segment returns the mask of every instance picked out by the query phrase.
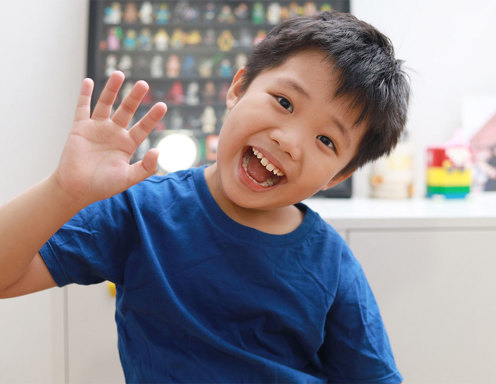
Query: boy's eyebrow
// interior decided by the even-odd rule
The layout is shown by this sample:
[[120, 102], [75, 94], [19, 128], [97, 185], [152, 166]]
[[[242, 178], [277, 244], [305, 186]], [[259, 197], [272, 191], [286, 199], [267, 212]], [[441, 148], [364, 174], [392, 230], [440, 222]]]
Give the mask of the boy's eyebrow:
[[296, 81], [290, 78], [282, 78], [278, 80], [280, 83], [293, 89], [297, 92], [301, 94], [305, 97], [309, 99], [311, 98], [308, 92]]
[[336, 116], [332, 115], [331, 114], [331, 119], [335, 124], [338, 128], [341, 134], [341, 136], [344, 138], [347, 148], [350, 144], [350, 137], [348, 131], [348, 130], [343, 124]]

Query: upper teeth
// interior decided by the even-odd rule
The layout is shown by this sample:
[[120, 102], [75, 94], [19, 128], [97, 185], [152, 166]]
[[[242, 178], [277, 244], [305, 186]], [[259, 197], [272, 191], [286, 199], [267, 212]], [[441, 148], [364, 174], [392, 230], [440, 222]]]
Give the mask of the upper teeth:
[[265, 158], [262, 153], [259, 152], [259, 151], [252, 147], [252, 151], [255, 156], [259, 159], [260, 159], [260, 163], [270, 172], [271, 172], [275, 175], [280, 176], [284, 176], [284, 173], [283, 173], [276, 167]]

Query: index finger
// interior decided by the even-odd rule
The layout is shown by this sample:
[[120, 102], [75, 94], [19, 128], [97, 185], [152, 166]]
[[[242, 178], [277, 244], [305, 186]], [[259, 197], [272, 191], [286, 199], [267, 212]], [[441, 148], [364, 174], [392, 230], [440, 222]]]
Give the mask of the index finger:
[[115, 71], [109, 78], [103, 90], [102, 91], [93, 111], [92, 118], [99, 119], [104, 119], [109, 118], [113, 105], [120, 89], [124, 81], [125, 77], [123, 73], [119, 71]]

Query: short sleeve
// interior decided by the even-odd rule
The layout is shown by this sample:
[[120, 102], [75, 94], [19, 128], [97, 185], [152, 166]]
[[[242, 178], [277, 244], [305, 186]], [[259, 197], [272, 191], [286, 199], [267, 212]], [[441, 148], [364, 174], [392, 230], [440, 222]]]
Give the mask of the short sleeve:
[[325, 341], [319, 353], [330, 383], [400, 383], [403, 378], [396, 367], [389, 341], [376, 301], [362, 269], [357, 263], [353, 269], [353, 273], [348, 273], [342, 279], [334, 302], [327, 316], [325, 330]]
[[109, 280], [119, 284], [123, 278], [126, 256], [138, 240], [136, 229], [126, 193], [122, 193], [109, 199], [97, 202], [87, 207], [81, 211], [56, 232], [42, 248], [40, 253], [51, 274], [58, 286], [62, 286], [72, 283], [87, 285]]

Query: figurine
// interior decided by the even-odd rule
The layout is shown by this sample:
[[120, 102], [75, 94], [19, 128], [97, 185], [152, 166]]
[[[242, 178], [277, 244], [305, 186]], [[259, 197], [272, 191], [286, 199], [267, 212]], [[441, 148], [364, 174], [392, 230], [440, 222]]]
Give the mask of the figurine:
[[406, 139], [406, 134], [404, 134], [400, 142], [392, 152], [387, 156], [382, 157], [371, 164], [371, 174], [370, 178], [371, 192], [371, 197], [382, 198], [411, 198], [413, 195], [413, 164], [412, 147]]
[[185, 103], [189, 105], [193, 105], [194, 106], [199, 104], [199, 94], [198, 96], [199, 88], [199, 84], [196, 82], [191, 82], [188, 86], [185, 99]]
[[171, 114], [170, 121], [170, 129], [173, 130], [179, 130], [183, 128], [183, 118], [181, 115], [181, 114], [178, 109], [174, 109]]
[[238, 20], [247, 20], [249, 15], [249, 10], [247, 4], [243, 2], [244, 3], [240, 3], [234, 10], [234, 14]]
[[176, 49], [180, 49], [184, 47], [184, 42], [185, 38], [184, 33], [181, 29], [177, 28], [173, 30], [173, 32], [170, 43], [171, 43], [171, 47]]
[[473, 187], [475, 191], [496, 191], [496, 114], [494, 114], [483, 124], [480, 127], [470, 139], [469, 143], [473, 153], [475, 163], [473, 168], [474, 174], [472, 187]]
[[237, 71], [241, 68], [246, 65], [248, 59], [245, 53], [240, 53], [236, 55], [235, 62], [235, 71]]
[[201, 131], [201, 116], [196, 114], [191, 114], [191, 113], [187, 115], [187, 121], [185, 125], [187, 128], [188, 129], [196, 131]]
[[208, 78], [212, 76], [212, 73], [214, 64], [214, 60], [212, 59], [203, 59], [200, 63], [198, 70], [199, 72], [200, 77], [204, 78]]
[[126, 54], [121, 57], [117, 66], [117, 69], [121, 70], [128, 78], [131, 74], [131, 70], [133, 66], [132, 60], [130, 56]]
[[163, 57], [157, 54], [152, 57], [150, 64], [150, 73], [152, 78], [162, 78], [164, 75], [164, 68]]
[[267, 35], [265, 31], [263, 30], [259, 30], [257, 33], [257, 34], [253, 40], [253, 45], [255, 46], [257, 45], [266, 38]]
[[332, 5], [331, 7], [330, 3], [323, 3], [321, 6], [320, 10], [321, 12], [326, 11], [331, 11], [332, 9]]
[[119, 27], [112, 27], [108, 30], [107, 43], [107, 47], [109, 51], [115, 51], [120, 49], [120, 43], [122, 36], [122, 29]]
[[216, 41], [216, 37], [215, 32], [214, 30], [210, 28], [205, 31], [205, 34], [203, 40], [205, 46], [212, 46], [214, 45]]
[[135, 2], [127, 2], [125, 6], [124, 17], [124, 21], [127, 23], [131, 24], [135, 23], [138, 17], [137, 7]]
[[264, 3], [257, 1], [259, 2], [257, 2], [253, 4], [252, 15], [252, 21], [253, 23], [258, 25], [263, 23], [264, 22], [265, 10], [263, 4]]
[[113, 2], [110, 6], [106, 7], [104, 11], [104, 23], [107, 24], [119, 24], [121, 21], [122, 10], [121, 9], [121, 4], [117, 2]]
[[105, 66], [105, 75], [109, 77], [116, 69], [117, 63], [117, 57], [113, 54], [111, 54], [106, 57]]
[[180, 62], [179, 58], [176, 54], [172, 54], [169, 58], [166, 64], [167, 73], [167, 77], [174, 78], [178, 77], [181, 65]]
[[252, 42], [253, 38], [248, 28], [241, 28], [239, 34], [238, 45], [241, 47], [247, 48], [251, 48], [252, 46]]
[[186, 7], [183, 13], [183, 20], [187, 22], [195, 22], [198, 20], [199, 16], [200, 13], [198, 9], [190, 5]]
[[211, 104], [215, 101], [216, 91], [215, 85], [213, 81], [210, 80], [206, 82], [202, 92], [202, 95], [203, 103], [207, 104]]
[[124, 49], [129, 50], [135, 50], [137, 45], [136, 31], [133, 29], [129, 29], [128, 31], [127, 29], [126, 35], [124, 39]]
[[131, 91], [134, 85], [133, 82], [129, 81], [126, 81], [123, 86], [121, 90], [120, 95], [121, 100], [123, 100]]
[[139, 16], [141, 23], [146, 24], [151, 24], [153, 21], [153, 8], [151, 2], [147, 1], [146, 1], [140, 6]]
[[208, 2], [205, 7], [204, 18], [205, 21], [213, 21], [215, 18], [216, 11], [216, 7], [215, 3], [211, 2]]
[[231, 7], [228, 5], [223, 5], [217, 17], [217, 21], [220, 23], [234, 23], [235, 19]]
[[220, 50], [225, 52], [226, 51], [230, 51], [234, 43], [234, 38], [232, 34], [229, 30], [223, 30], [219, 36], [217, 40], [218, 45]]
[[303, 13], [301, 8], [300, 7], [297, 2], [294, 1], [289, 4], [289, 13], [291, 18], [294, 17], [301, 15]]
[[281, 9], [280, 13], [280, 17], [282, 21], [288, 20], [290, 17], [290, 12], [288, 6], [282, 6]]
[[227, 58], [225, 58], [221, 60], [219, 68], [219, 76], [225, 78], [230, 78], [232, 75], [232, 66], [230, 60]]
[[215, 132], [216, 124], [217, 121], [214, 108], [211, 106], [206, 106], [201, 115], [202, 131], [205, 133], [213, 133]]
[[196, 29], [193, 29], [186, 37], [186, 42], [188, 45], [195, 46], [201, 43], [202, 39], [200, 32]]
[[190, 54], [191, 55], [187, 55], [183, 62], [181, 69], [181, 73], [182, 75], [187, 77], [191, 77], [196, 75], [196, 70], [195, 66], [196, 62], [194, 56]]
[[167, 3], [160, 3], [155, 16], [156, 20], [156, 24], [160, 25], [164, 25], [168, 24], [169, 21], [171, 16], [168, 7]]
[[267, 22], [272, 25], [276, 25], [280, 22], [281, 6], [277, 3], [274, 2], [269, 4], [267, 11]]
[[169, 43], [169, 36], [165, 29], [161, 28], [160, 28], [155, 35], [153, 39], [155, 45], [155, 49], [159, 51], [165, 51], [168, 49]]
[[179, 0], [177, 4], [174, 9], [174, 18], [177, 20], [181, 20], [185, 22], [191, 22], [195, 21], [198, 17], [198, 13], [199, 13], [197, 9], [191, 6], [190, 7], [189, 1], [185, 0]]
[[144, 55], [138, 55], [135, 59], [134, 64], [135, 70], [136, 68], [135, 74], [139, 74], [139, 76], [147, 76], [150, 72], [151, 65], [150, 60], [150, 58]]
[[184, 92], [182, 84], [180, 81], [175, 81], [172, 85], [170, 91], [168, 92], [167, 99], [169, 103], [179, 105], [183, 104], [184, 100]]
[[307, 16], [311, 16], [317, 13], [317, 8], [314, 2], [313, 1], [309, 1], [305, 3], [304, 8], [304, 15]]
[[151, 33], [149, 28], [143, 28], [140, 33], [140, 35], [138, 39], [139, 45], [141, 49], [146, 51], [151, 50], [152, 46], [151, 41]]

